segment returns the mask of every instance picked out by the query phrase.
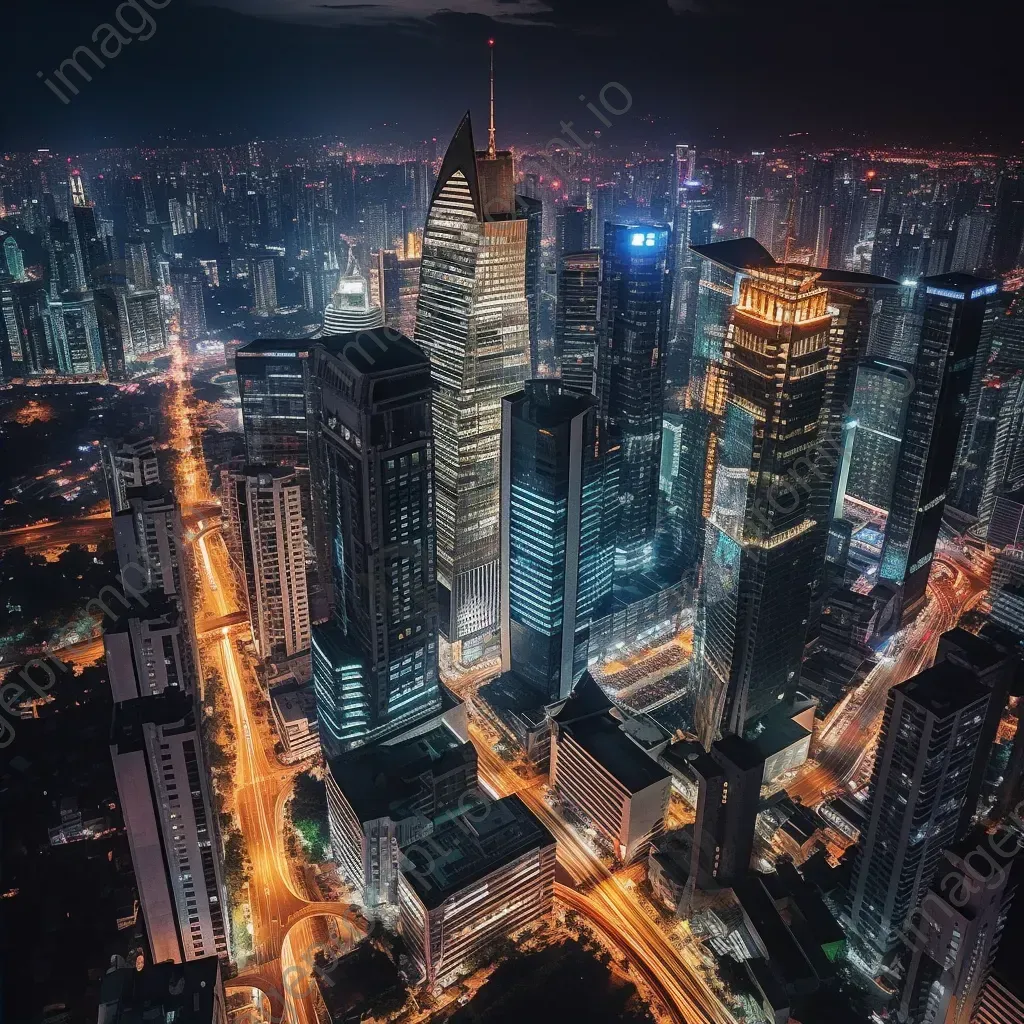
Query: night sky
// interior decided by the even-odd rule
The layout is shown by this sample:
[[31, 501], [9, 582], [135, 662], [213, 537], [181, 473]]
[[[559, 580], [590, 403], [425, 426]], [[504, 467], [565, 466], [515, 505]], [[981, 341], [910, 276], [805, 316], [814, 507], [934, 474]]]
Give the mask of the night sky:
[[857, 5], [814, 0], [627, 0], [390, 0], [384, 3], [340, 3], [335, 0], [162, 0], [151, 39], [133, 38], [65, 107], [35, 75], [49, 73], [114, 16], [114, 0], [6, 0], [2, 17], [5, 39], [0, 69], [5, 98], [0, 115], [0, 147], [88, 146], [107, 138], [125, 143], [156, 140], [161, 133], [232, 132], [237, 138], [329, 133], [354, 141], [410, 139], [433, 135], [446, 142], [465, 107], [486, 118], [486, 39], [497, 40], [499, 142], [542, 145], [559, 132], [559, 120], [572, 121], [576, 130], [600, 126], [578, 97], [594, 98], [606, 82], [620, 82], [633, 97], [632, 109], [603, 130], [608, 145], [663, 144], [677, 137], [738, 148], [778, 145], [790, 133], [809, 132], [811, 145], [840, 141], [960, 143], [1014, 149], [1024, 136], [1021, 65], [1024, 18], [1019, 4], [1001, 9], [985, 3], [952, 7], [916, 0], [865, 0]]

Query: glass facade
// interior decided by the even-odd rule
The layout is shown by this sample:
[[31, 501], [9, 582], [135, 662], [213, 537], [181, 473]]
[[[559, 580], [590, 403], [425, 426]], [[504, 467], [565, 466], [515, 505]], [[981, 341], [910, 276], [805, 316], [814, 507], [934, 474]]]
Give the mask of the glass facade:
[[596, 390], [597, 337], [601, 258], [598, 249], [564, 255], [559, 261], [558, 296], [556, 319], [556, 355], [563, 383], [581, 392], [593, 394]]
[[707, 747], [721, 733], [747, 734], [757, 729], [757, 721], [791, 690], [800, 670], [813, 584], [819, 569], [813, 494], [794, 470], [816, 445], [827, 394], [829, 335], [833, 318], [817, 271], [782, 267], [750, 270], [734, 310], [726, 353], [729, 388], [717, 454], [713, 500], [707, 528], [695, 629], [694, 676], [697, 691], [696, 732]]
[[499, 559], [499, 470], [502, 397], [520, 389], [528, 374], [530, 355], [529, 321], [526, 288], [527, 220], [516, 215], [512, 154], [475, 153], [468, 114], [449, 145], [435, 188], [425, 228], [415, 338], [429, 356], [434, 387], [433, 419], [436, 456], [437, 570], [441, 632], [452, 644], [493, 632], [498, 626]]
[[430, 405], [431, 379], [427, 358], [409, 339], [383, 329], [332, 339], [312, 349], [318, 487], [324, 494], [326, 538], [333, 591], [333, 617], [328, 624], [313, 629], [313, 668], [323, 748], [328, 757], [387, 735], [440, 708], [437, 668], [437, 617], [434, 539], [433, 448]]
[[616, 573], [627, 573], [648, 570], [654, 563], [660, 467], [664, 382], [664, 357], [668, 323], [671, 276], [670, 230], [664, 227], [607, 224], [603, 260], [598, 369], [598, 399], [601, 419], [610, 436], [621, 444], [620, 500], [622, 507], [616, 544]]
[[896, 469], [913, 378], [909, 368], [882, 360], [867, 360], [858, 369], [851, 413], [856, 425], [846, 491], [849, 495], [867, 504], [885, 511], [889, 510], [896, 477]]
[[922, 328], [913, 374], [914, 387], [910, 397], [880, 569], [881, 577], [903, 584], [902, 614], [912, 614], [923, 601], [946, 500], [960, 445], [961, 432], [976, 372], [980, 378], [979, 351], [987, 353], [992, 327], [990, 283], [969, 275], [952, 274], [922, 279], [917, 289]]
[[503, 400], [502, 489], [502, 666], [533, 688], [547, 702], [567, 697], [587, 666], [590, 622], [602, 610], [611, 592], [611, 548], [613, 533], [603, 516], [617, 500], [614, 455], [602, 454], [594, 399], [554, 381], [533, 380], [521, 392]]
[[93, 295], [91, 291], [76, 293], [67, 293], [59, 300], [47, 299], [43, 320], [48, 345], [55, 354], [58, 372], [68, 375], [93, 375], [101, 372], [104, 367], [99, 328]]

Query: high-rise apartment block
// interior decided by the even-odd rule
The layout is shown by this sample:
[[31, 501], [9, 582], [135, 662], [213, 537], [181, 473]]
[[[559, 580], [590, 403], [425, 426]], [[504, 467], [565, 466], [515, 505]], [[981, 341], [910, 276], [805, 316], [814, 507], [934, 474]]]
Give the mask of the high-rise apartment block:
[[227, 519], [238, 531], [231, 547], [240, 554], [253, 637], [260, 656], [268, 663], [282, 664], [308, 653], [310, 648], [311, 620], [307, 588], [302, 510], [302, 491], [297, 473], [285, 467], [248, 465], [227, 475], [223, 499]]
[[111, 755], [153, 962], [169, 960], [178, 963], [212, 955], [228, 957], [228, 911], [219, 855], [219, 841], [192, 695], [170, 689], [161, 694], [126, 701], [116, 706], [111, 739]]
[[154, 438], [147, 437], [136, 441], [113, 439], [106, 439], [101, 447], [102, 460], [112, 515], [123, 511], [128, 507], [127, 494], [128, 489], [160, 484], [160, 466]]

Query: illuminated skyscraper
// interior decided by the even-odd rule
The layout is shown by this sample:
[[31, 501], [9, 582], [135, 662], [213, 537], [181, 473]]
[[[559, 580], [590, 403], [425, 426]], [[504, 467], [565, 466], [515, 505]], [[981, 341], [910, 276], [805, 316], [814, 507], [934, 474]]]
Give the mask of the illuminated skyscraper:
[[313, 667], [321, 742], [328, 758], [392, 734], [441, 708], [437, 668], [437, 603], [434, 550], [434, 435], [431, 428], [431, 369], [424, 353], [409, 340], [384, 328], [325, 340], [312, 349], [312, 375], [316, 391], [315, 437], [318, 492], [322, 493], [334, 596], [332, 621], [313, 630]]
[[592, 212], [583, 201], [569, 203], [559, 207], [556, 218], [556, 259], [560, 259], [567, 254], [575, 253], [588, 248], [591, 235]]
[[0, 285], [0, 313], [4, 338], [4, 357], [11, 369], [4, 371], [16, 375], [27, 375], [40, 374], [48, 368], [56, 367], [52, 351], [49, 347], [43, 321], [43, 310], [46, 300], [45, 286], [38, 282], [28, 282]]
[[201, 270], [196, 270], [185, 267], [172, 267], [170, 273], [174, 295], [179, 307], [178, 321], [179, 335], [184, 341], [199, 341], [205, 333], [207, 325], [204, 295], [204, 284], [205, 276]]
[[65, 293], [60, 300], [47, 299], [43, 320], [49, 346], [55, 352], [58, 372], [65, 375], [93, 375], [102, 371], [104, 363], [94, 298], [91, 291]]
[[354, 261], [350, 259], [349, 267], [341, 278], [330, 303], [324, 311], [323, 337], [373, 329], [384, 325], [384, 315], [380, 306], [372, 301], [367, 281], [360, 273]]
[[124, 248], [126, 269], [130, 283], [141, 289], [149, 289], [153, 287], [153, 277], [148, 245], [145, 240], [137, 239], [127, 240]]
[[922, 325], [911, 393], [882, 556], [880, 577], [902, 584], [902, 616], [913, 615], [922, 605], [950, 484], [959, 449], [964, 418], [976, 376], [980, 387], [980, 363], [988, 354], [993, 324], [991, 297], [998, 291], [998, 284], [963, 274], [951, 274], [920, 281], [917, 300]]
[[273, 258], [260, 258], [252, 261], [251, 273], [253, 282], [254, 300], [254, 307], [257, 313], [271, 314], [277, 311], [278, 305], [275, 264]]
[[677, 199], [685, 184], [694, 180], [696, 172], [696, 161], [697, 153], [695, 148], [688, 144], [679, 143], [675, 145], [674, 160], [674, 178], [675, 198]]
[[826, 396], [831, 315], [827, 307], [828, 293], [817, 272], [798, 267], [751, 269], [742, 280], [726, 349], [728, 388], [718, 450], [713, 502], [705, 536], [704, 563], [695, 627], [694, 676], [697, 686], [696, 731], [706, 747], [720, 734], [743, 734], [792, 689], [799, 674], [814, 579], [818, 576], [816, 523], [811, 517], [814, 496], [809, 489], [785, 486], [792, 468], [816, 442]]
[[139, 361], [146, 356], [161, 354], [165, 351], [167, 340], [159, 294], [154, 290], [117, 291], [117, 301], [121, 336], [126, 360], [130, 363]]
[[599, 250], [593, 249], [581, 252], [566, 254], [560, 258], [558, 270], [558, 298], [556, 320], [555, 352], [563, 384], [585, 393], [596, 394], [597, 348], [601, 258]]
[[989, 695], [969, 670], [945, 660], [890, 690], [872, 776], [869, 820], [856, 854], [851, 892], [850, 929], [864, 959], [874, 968], [893, 948], [924, 891], [934, 877], [942, 850], [956, 841], [988, 705]]
[[671, 280], [670, 230], [661, 227], [607, 224], [602, 272], [597, 391], [600, 416], [610, 438], [621, 442], [620, 500], [623, 506], [616, 546], [616, 572], [642, 571], [650, 567], [654, 557], [660, 464], [664, 379], [664, 357], [668, 323]]
[[686, 419], [688, 442], [681, 457], [673, 501], [679, 510], [676, 544], [685, 561], [684, 571], [693, 570], [704, 548], [705, 524], [711, 511], [714, 487], [714, 471], [727, 389], [726, 342], [730, 330], [731, 309], [739, 300], [741, 283], [751, 268], [774, 265], [772, 255], [753, 238], [743, 238], [693, 247], [699, 261], [694, 341], [691, 354]]
[[528, 308], [530, 344], [530, 375], [535, 377], [538, 373], [542, 294], [541, 273], [541, 242], [543, 231], [543, 205], [540, 199], [522, 195], [516, 195], [517, 216], [527, 219], [526, 268], [525, 277]]
[[453, 646], [456, 660], [476, 652], [462, 650], [466, 640], [487, 637], [498, 625], [499, 563], [499, 485], [501, 398], [518, 390], [529, 373], [529, 322], [526, 289], [527, 220], [517, 215], [512, 154], [489, 145], [487, 152], [475, 152], [470, 118], [467, 112], [447, 151], [434, 189], [424, 234], [416, 338], [430, 357], [433, 383], [433, 424], [436, 452], [437, 564], [441, 633]]
[[712, 242], [713, 207], [709, 192], [698, 182], [688, 180], [679, 186], [674, 213], [674, 260], [669, 351], [666, 362], [666, 377], [670, 386], [683, 388], [687, 384], [694, 337], [700, 268], [700, 257], [690, 246], [703, 246]]
[[416, 256], [403, 258], [393, 250], [382, 250], [377, 255], [377, 272], [378, 292], [377, 303], [383, 311], [383, 322], [408, 337], [414, 333], [420, 273], [420, 258]]
[[604, 612], [604, 604], [611, 595], [614, 523], [608, 514], [618, 500], [610, 457], [602, 454], [595, 399], [554, 380], [530, 380], [519, 393], [503, 399], [501, 518], [502, 585], [501, 589], [502, 671], [512, 672], [537, 695], [539, 705], [567, 698], [587, 666], [590, 621]]
[[17, 281], [23, 280], [24, 275], [24, 263], [22, 253], [14, 237], [10, 235], [3, 241], [4, 255], [8, 273]]
[[128, 359], [126, 353], [121, 315], [120, 296], [113, 288], [99, 288], [93, 291], [103, 360], [108, 379], [112, 381], [126, 380], [128, 374]]
[[868, 359], [858, 367], [851, 413], [856, 423], [846, 491], [852, 497], [887, 512], [890, 508], [907, 409], [912, 388], [912, 378], [908, 367], [880, 359]]

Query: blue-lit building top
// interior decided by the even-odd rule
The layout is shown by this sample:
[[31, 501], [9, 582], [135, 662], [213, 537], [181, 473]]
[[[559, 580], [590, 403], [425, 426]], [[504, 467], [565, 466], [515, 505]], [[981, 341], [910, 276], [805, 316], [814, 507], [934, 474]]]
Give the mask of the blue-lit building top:
[[589, 630], [592, 617], [601, 613], [611, 594], [615, 511], [618, 499], [615, 472], [617, 452], [603, 452], [594, 398], [548, 380], [527, 381], [523, 391], [503, 399], [502, 462], [502, 668], [533, 689], [544, 702], [566, 698], [587, 665]]
[[599, 416], [610, 436], [621, 442], [620, 500], [622, 507], [616, 544], [616, 572], [642, 571], [653, 565], [659, 485], [664, 382], [664, 364], [671, 292], [671, 231], [665, 226], [606, 224], [603, 260], [599, 338], [598, 381]]

